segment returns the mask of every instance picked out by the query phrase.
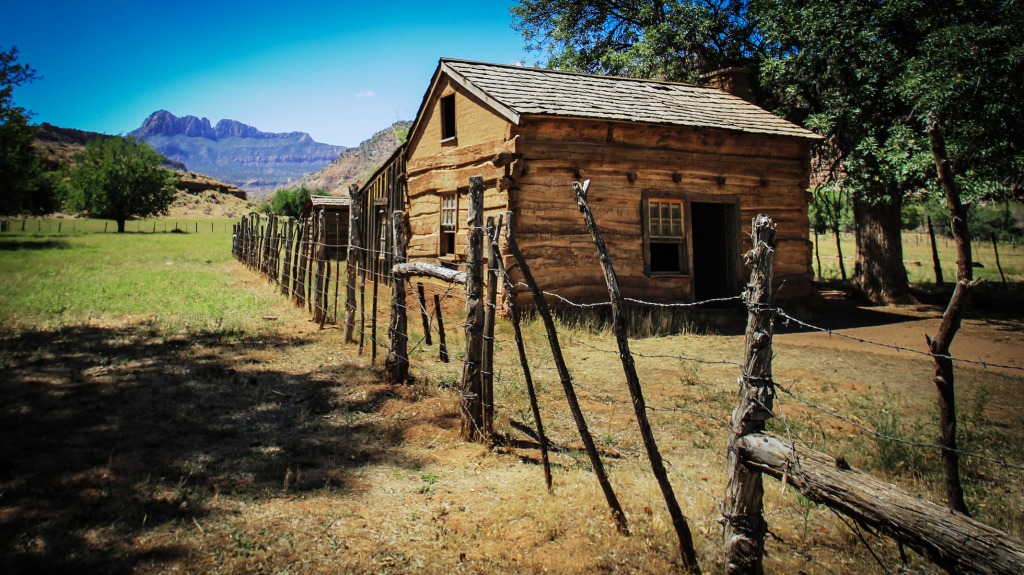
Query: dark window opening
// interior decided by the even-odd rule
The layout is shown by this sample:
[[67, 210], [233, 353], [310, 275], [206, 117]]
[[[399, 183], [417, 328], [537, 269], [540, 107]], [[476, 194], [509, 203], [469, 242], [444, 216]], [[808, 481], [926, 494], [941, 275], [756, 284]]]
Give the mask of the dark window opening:
[[443, 97], [440, 99], [440, 106], [442, 129], [441, 139], [444, 140], [456, 137], [455, 101], [455, 94]]
[[683, 230], [683, 204], [681, 200], [652, 199], [647, 201], [645, 240], [647, 244], [647, 268], [649, 274], [682, 274], [686, 272], [686, 240]]
[[652, 274], [665, 273], [682, 273], [683, 269], [683, 243], [661, 243], [651, 242], [649, 246], [650, 252], [650, 270]]

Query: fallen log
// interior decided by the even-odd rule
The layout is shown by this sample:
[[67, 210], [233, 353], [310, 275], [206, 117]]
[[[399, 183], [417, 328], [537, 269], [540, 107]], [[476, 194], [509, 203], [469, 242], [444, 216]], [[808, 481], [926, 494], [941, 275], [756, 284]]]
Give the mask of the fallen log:
[[812, 501], [825, 505], [910, 547], [950, 573], [990, 575], [1016, 575], [1024, 572], [1024, 543], [1003, 532], [915, 495], [903, 491], [895, 486], [850, 468], [846, 462], [798, 445], [792, 445], [773, 435], [762, 432], [737, 438], [736, 449], [745, 464], [761, 472], [783, 480]]

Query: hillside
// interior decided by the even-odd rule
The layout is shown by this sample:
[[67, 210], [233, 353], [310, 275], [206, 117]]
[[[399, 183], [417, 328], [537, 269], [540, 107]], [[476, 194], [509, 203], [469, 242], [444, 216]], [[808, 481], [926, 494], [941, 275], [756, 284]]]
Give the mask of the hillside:
[[339, 156], [346, 148], [316, 142], [304, 132], [268, 133], [234, 120], [224, 119], [211, 126], [209, 119], [192, 116], [178, 117], [162, 109], [150, 115], [139, 128], [129, 134], [148, 143], [169, 159], [185, 164], [191, 170], [205, 174], [250, 192], [269, 191], [316, 171]]
[[[164, 165], [179, 177], [176, 186], [176, 197], [169, 214], [173, 217], [236, 217], [246, 213], [252, 209], [252, 203], [247, 200], [246, 192], [234, 186], [197, 172], [187, 170], [184, 164], [171, 160], [165, 160]], [[71, 163], [74, 156], [83, 151], [86, 145], [94, 139], [113, 136], [105, 134], [55, 126], [44, 122], [37, 129], [35, 144], [50, 168], [56, 170], [63, 164]]]
[[378, 132], [354, 148], [348, 149], [318, 172], [290, 182], [284, 187], [293, 188], [304, 186], [311, 189], [328, 191], [331, 195], [347, 196], [348, 186], [354, 183], [360, 185], [404, 142], [412, 123], [407, 121], [400, 121]]

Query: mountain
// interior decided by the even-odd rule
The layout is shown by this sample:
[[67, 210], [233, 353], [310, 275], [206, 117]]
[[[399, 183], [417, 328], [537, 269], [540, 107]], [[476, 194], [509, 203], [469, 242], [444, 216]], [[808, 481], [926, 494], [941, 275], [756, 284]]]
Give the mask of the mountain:
[[290, 182], [282, 187], [295, 188], [303, 186], [315, 190], [323, 190], [335, 196], [348, 196], [347, 190], [350, 184], [363, 185], [371, 174], [383, 164], [398, 147], [404, 142], [412, 123], [408, 121], [400, 121], [376, 133], [357, 147], [348, 149], [318, 172]]
[[[232, 185], [222, 182], [203, 174], [187, 171], [185, 164], [165, 158], [164, 166], [175, 173], [178, 179], [176, 186], [177, 197], [175, 205], [186, 204], [197, 206], [207, 215], [214, 213], [214, 209], [206, 209], [211, 205], [217, 207], [216, 214], [220, 217], [231, 217], [245, 213], [251, 206], [246, 200], [246, 192]], [[95, 139], [118, 137], [100, 133], [60, 127], [47, 123], [42, 123], [37, 128], [34, 144], [50, 168], [56, 171], [63, 164], [73, 164], [74, 156], [84, 151], [87, 144]], [[225, 209], [229, 210], [229, 215], [225, 216]], [[235, 199], [226, 198], [232, 195]]]
[[335, 146], [316, 142], [305, 132], [268, 133], [234, 120], [222, 119], [213, 126], [208, 119], [191, 116], [178, 117], [163, 109], [149, 116], [140, 127], [129, 134], [148, 143], [169, 159], [183, 163], [191, 170], [205, 174], [251, 192], [269, 191], [322, 168], [347, 149], [343, 146]]

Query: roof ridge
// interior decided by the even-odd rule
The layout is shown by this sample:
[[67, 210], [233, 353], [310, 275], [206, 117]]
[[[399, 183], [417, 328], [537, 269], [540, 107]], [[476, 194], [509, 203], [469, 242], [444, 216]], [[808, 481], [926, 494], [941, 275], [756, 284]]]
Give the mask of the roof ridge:
[[716, 88], [692, 83], [644, 78], [570, 71], [558, 69], [544, 68], [522, 64], [503, 64], [456, 58], [442, 57], [439, 62], [444, 63], [462, 63], [472, 65], [488, 66], [539, 73], [586, 77], [607, 80], [627, 81], [648, 84], [658, 84], [696, 88], [704, 90], [714, 90], [723, 94], [730, 95]]

